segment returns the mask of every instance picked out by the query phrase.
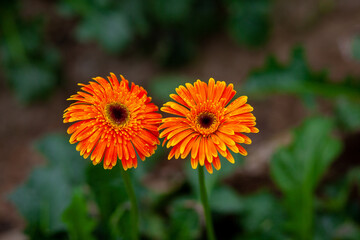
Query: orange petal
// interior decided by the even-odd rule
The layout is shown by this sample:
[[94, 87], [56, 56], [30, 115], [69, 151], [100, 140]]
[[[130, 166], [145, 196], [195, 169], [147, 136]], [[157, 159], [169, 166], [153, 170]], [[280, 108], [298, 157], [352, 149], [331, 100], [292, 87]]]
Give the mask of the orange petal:
[[168, 145], [173, 146], [177, 144], [181, 141], [183, 140], [191, 134], [193, 133], [193, 130], [191, 129], [190, 129], [180, 132], [171, 139], [169, 141], [167, 147]]
[[189, 145], [191, 145], [190, 141], [195, 138], [198, 134], [194, 132], [193, 132], [184, 139], [180, 146], [180, 152], [182, 153], [184, 152], [186, 147]]
[[191, 153], [191, 157], [195, 159], [197, 157], [199, 148], [200, 141], [202, 137], [200, 135], [195, 141], [193, 145]]
[[205, 161], [205, 166], [208, 172], [211, 174], [213, 173], [213, 171], [211, 163], [210, 163], [207, 161]]
[[206, 159], [210, 164], [213, 160], [213, 157], [211, 152], [210, 149], [209, 144], [211, 143], [208, 143], [212, 141], [207, 138], [204, 138], [204, 149], [206, 157]]
[[219, 157], [215, 157], [213, 160], [213, 162], [212, 162], [215, 168], [215, 169], [219, 170], [221, 167], [221, 165]]
[[235, 100], [230, 104], [226, 108], [226, 112], [228, 113], [233, 111], [237, 109], [242, 106], [247, 102], [248, 98], [247, 96], [242, 96], [240, 97]]
[[208, 100], [213, 100], [214, 96], [214, 92], [215, 82], [213, 78], [210, 78], [208, 84]]
[[235, 143], [229, 136], [218, 131], [217, 130], [216, 135], [227, 145], [235, 145]]
[[190, 152], [190, 150], [191, 150], [194, 143], [196, 139], [196, 137], [192, 138], [191, 139], [187, 145], [186, 146], [183, 152], [182, 153], [180, 148], [181, 158], [184, 159], [185, 159]]
[[218, 131], [222, 132], [222, 133], [230, 135], [234, 135], [235, 134], [234, 130], [226, 126], [222, 125], [220, 125], [218, 129]]
[[251, 139], [247, 136], [243, 134], [239, 133], [236, 134], [238, 135], [244, 139], [244, 143], [247, 144], [251, 144], [252, 143]]
[[205, 157], [205, 138], [203, 137], [199, 137], [201, 138], [199, 146], [199, 162], [202, 167], [204, 165]]
[[228, 149], [226, 150], [227, 154], [226, 159], [231, 163], [235, 163], [235, 161], [233, 157], [229, 151]]
[[193, 169], [196, 169], [198, 165], [198, 160], [194, 158], [191, 158], [191, 165]]
[[241, 155], [242, 154], [243, 156], [247, 156], [247, 152], [241, 145], [237, 144], [236, 145]]
[[98, 143], [91, 156], [91, 160], [95, 162], [96, 164], [100, 162], [102, 158], [106, 147], [106, 143], [101, 139], [100, 140]]

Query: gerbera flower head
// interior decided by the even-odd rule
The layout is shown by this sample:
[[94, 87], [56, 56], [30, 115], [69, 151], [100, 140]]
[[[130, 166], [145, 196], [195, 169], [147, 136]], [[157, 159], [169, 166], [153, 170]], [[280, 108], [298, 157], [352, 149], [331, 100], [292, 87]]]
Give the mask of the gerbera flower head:
[[78, 143], [76, 148], [85, 159], [89, 157], [94, 165], [99, 164], [103, 159], [103, 165], [105, 169], [110, 169], [116, 165], [118, 157], [121, 160], [123, 168], [126, 170], [133, 167], [137, 168], [137, 154], [143, 160], [153, 154], [159, 143], [158, 137], [159, 135], [158, 128], [161, 121], [161, 114], [157, 113], [158, 107], [151, 102], [151, 98], [147, 96], [147, 92], [141, 87], [132, 83], [130, 87], [128, 81], [122, 75], [120, 83], [114, 74], [110, 73], [111, 76], [106, 80], [101, 77], [97, 77], [87, 84], [79, 84], [82, 90], [71, 96], [68, 100], [76, 101], [69, 106], [64, 112], [64, 123], [72, 122], [76, 122], [68, 128], [67, 133], [71, 134], [70, 143]]
[[205, 166], [209, 173], [213, 172], [212, 165], [218, 170], [222, 167], [219, 158], [220, 154], [233, 164], [235, 160], [229, 150], [235, 153], [239, 153], [246, 156], [248, 152], [239, 144], [251, 144], [250, 138], [242, 133], [256, 133], [260, 131], [255, 127], [256, 123], [256, 119], [252, 113], [253, 109], [247, 102], [247, 96], [242, 96], [229, 103], [236, 93], [232, 84], [226, 85], [227, 83], [218, 81], [215, 83], [214, 79], [210, 78], [208, 84], [199, 80], [193, 84], [187, 83], [176, 88], [176, 94], [169, 95], [175, 102], [172, 101], [165, 103], [161, 110], [167, 113], [177, 115], [176, 117], [170, 117], [164, 118], [159, 129], [162, 130], [160, 137], [165, 137], [163, 144], [167, 141], [167, 147], [173, 147], [168, 155], [168, 159], [181, 157], [183, 159], [190, 155], [192, 168], [196, 169], [198, 165]]

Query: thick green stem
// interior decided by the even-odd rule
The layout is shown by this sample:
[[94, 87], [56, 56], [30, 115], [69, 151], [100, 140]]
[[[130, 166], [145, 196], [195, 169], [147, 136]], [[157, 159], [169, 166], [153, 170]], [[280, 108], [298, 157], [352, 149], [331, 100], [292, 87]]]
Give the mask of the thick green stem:
[[130, 177], [127, 171], [125, 171], [121, 166], [121, 173], [125, 186], [125, 187], [131, 203], [131, 211], [132, 231], [132, 235], [134, 240], [138, 240], [139, 238], [139, 227], [138, 212], [138, 208], [137, 204], [136, 197], [131, 181]]
[[200, 190], [201, 201], [202, 201], [204, 212], [206, 224], [207, 236], [209, 240], [213, 240], [217, 239], [215, 237], [213, 226], [210, 209], [208, 201], [208, 197], [207, 195], [204, 177], [204, 170], [203, 166], [199, 166], [198, 169], [199, 182]]

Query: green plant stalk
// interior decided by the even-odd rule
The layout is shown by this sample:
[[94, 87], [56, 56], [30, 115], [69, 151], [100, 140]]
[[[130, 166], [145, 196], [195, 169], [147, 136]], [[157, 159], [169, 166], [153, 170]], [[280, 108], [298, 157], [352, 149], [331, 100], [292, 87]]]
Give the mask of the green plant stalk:
[[125, 185], [126, 191], [129, 197], [131, 204], [131, 211], [132, 231], [132, 235], [134, 240], [138, 240], [139, 238], [139, 225], [138, 212], [138, 208], [137, 204], [136, 197], [131, 181], [130, 177], [127, 171], [124, 170], [122, 166], [120, 166], [121, 171], [121, 175]]
[[291, 192], [286, 192], [286, 202], [292, 224], [292, 232], [295, 234], [294, 239], [302, 240], [313, 239], [313, 233], [312, 229], [314, 213], [313, 198], [313, 192], [306, 186], [302, 186], [302, 189], [295, 190]]
[[298, 230], [298, 235], [302, 240], [311, 239], [313, 238], [312, 229], [313, 219], [314, 215], [313, 200], [313, 194], [311, 190], [304, 187], [302, 196], [301, 197], [302, 201], [301, 205], [301, 209], [298, 212], [300, 218], [300, 222]]
[[199, 181], [200, 193], [201, 199], [204, 211], [206, 226], [207, 233], [207, 237], [209, 240], [213, 240], [217, 239], [215, 237], [213, 226], [210, 209], [208, 201], [208, 197], [207, 195], [204, 177], [204, 167], [199, 165], [198, 170]]

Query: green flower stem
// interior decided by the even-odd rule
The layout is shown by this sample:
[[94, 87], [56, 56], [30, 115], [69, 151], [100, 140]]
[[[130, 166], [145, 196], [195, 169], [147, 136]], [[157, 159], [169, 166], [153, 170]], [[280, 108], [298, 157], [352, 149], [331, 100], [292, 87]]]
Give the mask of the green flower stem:
[[217, 239], [215, 237], [213, 226], [210, 209], [208, 201], [208, 197], [207, 195], [204, 177], [204, 168], [203, 166], [199, 166], [198, 169], [199, 183], [200, 189], [200, 193], [201, 199], [203, 206], [205, 218], [206, 223], [207, 237], [209, 240], [213, 240]]
[[138, 240], [139, 238], [139, 225], [138, 212], [138, 208], [137, 204], [136, 197], [131, 181], [130, 177], [127, 171], [124, 170], [122, 166], [120, 167], [121, 171], [121, 175], [123, 179], [127, 193], [129, 197], [131, 204], [131, 211], [132, 231], [132, 235], [134, 240]]

